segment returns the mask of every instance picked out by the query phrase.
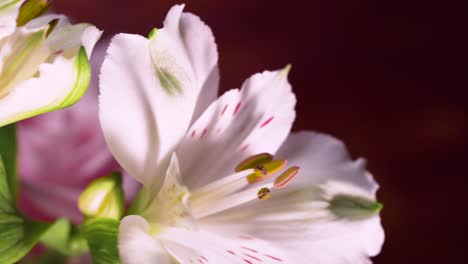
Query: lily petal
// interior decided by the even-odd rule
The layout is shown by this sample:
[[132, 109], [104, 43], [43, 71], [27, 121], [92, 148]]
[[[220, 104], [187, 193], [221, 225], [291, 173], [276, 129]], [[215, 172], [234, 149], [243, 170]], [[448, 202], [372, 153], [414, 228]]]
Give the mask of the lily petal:
[[299, 263], [287, 256], [285, 252], [263, 241], [250, 237], [243, 236], [231, 237], [227, 237], [205, 231], [195, 230], [190, 230], [183, 228], [165, 228], [161, 232], [154, 235], [150, 234], [151, 228], [147, 221], [141, 217], [132, 215], [124, 218], [120, 224], [119, 237], [119, 250], [123, 264], [172, 263], [174, 259], [179, 263], [253, 263], [261, 262], [264, 263]]
[[164, 28], [156, 30], [149, 39], [136, 35], [120, 34], [113, 39], [101, 71], [100, 117], [102, 126], [108, 145], [118, 161], [129, 173], [147, 186], [157, 190], [161, 186], [165, 169], [169, 162], [170, 154], [183, 136], [191, 122], [196, 106], [207, 104], [211, 99], [199, 99], [201, 92], [205, 98], [214, 98], [217, 91], [217, 51], [211, 31], [199, 18], [191, 14], [182, 13], [183, 6], [174, 6], [169, 12], [164, 23]]
[[181, 164], [181, 168], [184, 183], [191, 188], [202, 186], [222, 176], [229, 175], [233, 172], [238, 163], [249, 156], [263, 152], [275, 153], [288, 135], [295, 117], [294, 109], [296, 100], [287, 78], [288, 67], [274, 72], [266, 71], [252, 76], [244, 83], [241, 90], [232, 90], [227, 92], [211, 105], [195, 123], [188, 132], [177, 151]]
[[134, 215], [125, 217], [121, 222], [119, 229], [119, 249], [121, 260], [123, 264], [152, 264], [156, 263], [161, 264], [169, 264], [173, 263], [171, 257], [161, 243], [161, 242], [149, 234], [150, 226], [144, 218]]
[[[278, 153], [283, 157], [287, 157], [292, 164], [301, 166], [300, 175], [287, 187], [272, 193], [271, 198], [265, 201], [254, 201], [205, 218], [200, 221], [203, 227], [218, 231], [222, 230], [234, 233], [245, 233], [266, 240], [290, 251], [303, 256], [301, 263], [370, 263], [369, 257], [379, 253], [384, 239], [384, 234], [377, 211], [369, 212], [364, 212], [363, 217], [346, 217], [355, 215], [346, 211], [342, 214], [337, 214], [333, 207], [333, 199], [337, 197], [348, 197], [350, 201], [341, 201], [338, 206], [349, 207], [355, 206], [356, 201], [374, 201], [377, 185], [360, 161], [353, 162], [342, 143], [329, 136], [306, 132], [291, 135]], [[354, 210], [353, 208], [338, 208], [342, 210]], [[368, 210], [359, 207], [355, 210]]]
[[[31, 25], [41, 25], [40, 21], [32, 21], [24, 27], [18, 29], [14, 34], [3, 40], [4, 44], [0, 49], [1, 69], [0, 86], [0, 126], [72, 105], [81, 98], [88, 86], [90, 79], [90, 68], [88, 59], [94, 46], [101, 34], [95, 27], [85, 24], [71, 25], [64, 19], [59, 19], [57, 27], [52, 32], [48, 32], [49, 26], [37, 27]], [[67, 46], [59, 46], [52, 41], [58, 36], [62, 39], [67, 39]], [[87, 45], [83, 49], [81, 45]]]
[[241, 235], [235, 236], [226, 236], [221, 233], [215, 233], [207, 231], [197, 230], [190, 230], [179, 228], [168, 228], [160, 234], [157, 237], [174, 258], [180, 263], [261, 263], [298, 263], [297, 260], [293, 259], [282, 250], [264, 241], [250, 237]]
[[152, 64], [147, 46], [149, 41], [145, 38], [137, 35], [119, 34], [113, 38], [107, 52], [107, 56], [104, 61], [101, 69], [100, 82], [99, 113], [100, 121], [106, 141], [110, 150], [116, 159], [128, 173], [143, 183], [147, 182], [156, 173], [157, 155], [159, 143], [155, 113], [151, 103], [156, 101], [154, 91], [157, 87]]
[[316, 185], [332, 180], [349, 183], [365, 190], [375, 199], [375, 194], [379, 186], [365, 168], [366, 163], [364, 159], [360, 158], [353, 161], [343, 142], [337, 139], [325, 134], [303, 131], [305, 132], [292, 133], [278, 151], [277, 155], [288, 159], [291, 164], [301, 167], [302, 175], [293, 181], [292, 184], [300, 186], [305, 184], [310, 185]]

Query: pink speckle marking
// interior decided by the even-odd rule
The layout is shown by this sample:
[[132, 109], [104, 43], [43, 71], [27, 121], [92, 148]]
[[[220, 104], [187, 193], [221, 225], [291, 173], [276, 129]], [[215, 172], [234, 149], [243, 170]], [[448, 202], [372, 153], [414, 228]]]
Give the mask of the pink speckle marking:
[[242, 259], [245, 260], [243, 261], [249, 264], [254, 264], [252, 262], [246, 259]]
[[277, 257], [272, 256], [270, 255], [264, 254], [265, 256], [269, 258], [277, 261], [282, 262], [283, 260]]
[[246, 150], [249, 146], [249, 144], [244, 145], [243, 148], [242, 146], [240, 150], [242, 151]]
[[233, 255], [236, 255], [234, 251], [230, 250], [227, 250], [227, 252]]
[[233, 115], [236, 115], [240, 109], [242, 103], [241, 102], [237, 102], [239, 103], [237, 104], [233, 113]]
[[262, 262], [262, 260], [256, 257], [246, 253], [243, 253], [244, 255], [258, 261]]
[[262, 128], [269, 124], [274, 118], [274, 116], [272, 116], [270, 117], [260, 125], [260, 128]]
[[208, 261], [208, 259], [203, 256], [200, 256], [200, 258], [206, 261]]
[[205, 136], [207, 132], [207, 128], [205, 128], [202, 132], [200, 136], [200, 138], [204, 137]]
[[194, 129], [191, 134], [192, 139], [194, 136], [195, 138], [196, 132]]
[[242, 248], [252, 252], [257, 253], [257, 250], [252, 249], [244, 246], [240, 247]]
[[221, 113], [221, 115], [224, 115], [227, 109], [228, 105], [229, 104], [226, 104], [223, 109]]
[[59, 50], [55, 52], [54, 55], [58, 55], [64, 52], [63, 50]]

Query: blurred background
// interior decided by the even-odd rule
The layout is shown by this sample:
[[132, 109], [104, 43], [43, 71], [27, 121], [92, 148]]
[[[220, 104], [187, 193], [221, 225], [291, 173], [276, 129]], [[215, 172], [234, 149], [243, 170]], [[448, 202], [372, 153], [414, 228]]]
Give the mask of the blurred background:
[[[386, 240], [381, 254], [375, 258], [375, 263], [462, 263], [465, 256], [467, 215], [467, 179], [468, 149], [467, 94], [468, 74], [466, 7], [440, 1], [343, 1], [255, 0], [217, 1], [186, 1], [186, 10], [198, 14], [214, 31], [220, 55], [221, 79], [221, 91], [237, 87], [251, 74], [268, 69], [278, 69], [289, 63], [293, 65], [290, 80], [298, 97], [298, 117], [293, 130], [315, 130], [331, 134], [343, 140], [354, 157], [362, 156], [368, 158], [368, 167], [380, 184], [379, 199], [384, 203], [383, 222], [386, 233]], [[55, 11], [68, 15], [77, 22], [86, 21], [95, 24], [109, 36], [118, 32], [146, 34], [154, 27], [161, 27], [166, 13], [172, 5], [180, 2], [160, 0], [55, 0]]]

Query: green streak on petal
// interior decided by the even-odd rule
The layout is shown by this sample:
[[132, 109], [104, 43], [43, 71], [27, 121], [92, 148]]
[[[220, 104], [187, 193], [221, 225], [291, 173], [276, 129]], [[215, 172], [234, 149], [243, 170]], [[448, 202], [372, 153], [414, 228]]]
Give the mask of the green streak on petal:
[[156, 72], [161, 85], [165, 90], [167, 93], [173, 96], [174, 96], [178, 94], [182, 96], [183, 92], [182, 86], [179, 80], [171, 73], [167, 70], [156, 66]]
[[1, 11], [17, 4], [22, 0], [13, 0], [11, 1], [5, 1], [0, 7], [0, 11]]
[[73, 88], [69, 94], [60, 105], [60, 106], [52, 110], [54, 110], [70, 106], [77, 102], [80, 98], [84, 95], [88, 88], [91, 80], [91, 69], [87, 54], [83, 46], [79, 50], [77, 58], [75, 64], [77, 71], [77, 76], [76, 81]]
[[335, 196], [330, 202], [329, 208], [337, 217], [346, 219], [353, 220], [365, 219], [370, 217], [379, 213], [383, 207], [381, 203], [363, 197], [348, 195], [341, 194]]
[[55, 19], [51, 20], [48, 24], [48, 28], [45, 35], [46, 37], [47, 38], [52, 32], [56, 27], [59, 21], [58, 17], [57, 19]]
[[7, 95], [13, 89], [15, 85], [22, 81], [31, 77], [37, 70], [38, 64], [42, 63], [48, 55], [46, 52], [41, 52], [42, 44], [44, 37], [44, 29], [33, 33], [26, 37], [18, 40], [15, 44], [12, 51], [10, 52], [10, 56], [6, 58], [3, 71], [1, 72], [0, 81], [0, 99]]

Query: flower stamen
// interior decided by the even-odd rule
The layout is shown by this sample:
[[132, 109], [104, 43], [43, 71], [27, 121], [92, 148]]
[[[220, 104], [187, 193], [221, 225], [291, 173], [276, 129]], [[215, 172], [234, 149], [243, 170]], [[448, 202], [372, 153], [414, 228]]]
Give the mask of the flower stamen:
[[263, 181], [270, 178], [271, 177], [286, 166], [287, 162], [287, 160], [275, 160], [270, 162], [256, 165], [254, 173], [251, 174], [247, 176], [247, 180], [249, 184], [255, 184]]
[[234, 171], [239, 172], [248, 169], [256, 168], [257, 165], [259, 165], [267, 163], [273, 161], [273, 155], [272, 155], [268, 153], [259, 153], [261, 154], [254, 155], [250, 157], [249, 157], [241, 162], [239, 164]]
[[296, 177], [300, 170], [300, 167], [296, 166], [293, 166], [289, 168], [279, 176], [275, 179], [274, 184], [275, 189], [280, 189], [285, 187], [290, 184], [291, 181]]
[[271, 192], [269, 188], [264, 187], [260, 189], [257, 194], [258, 198], [262, 200], [266, 200], [266, 199], [270, 198], [271, 194], [270, 194]]

